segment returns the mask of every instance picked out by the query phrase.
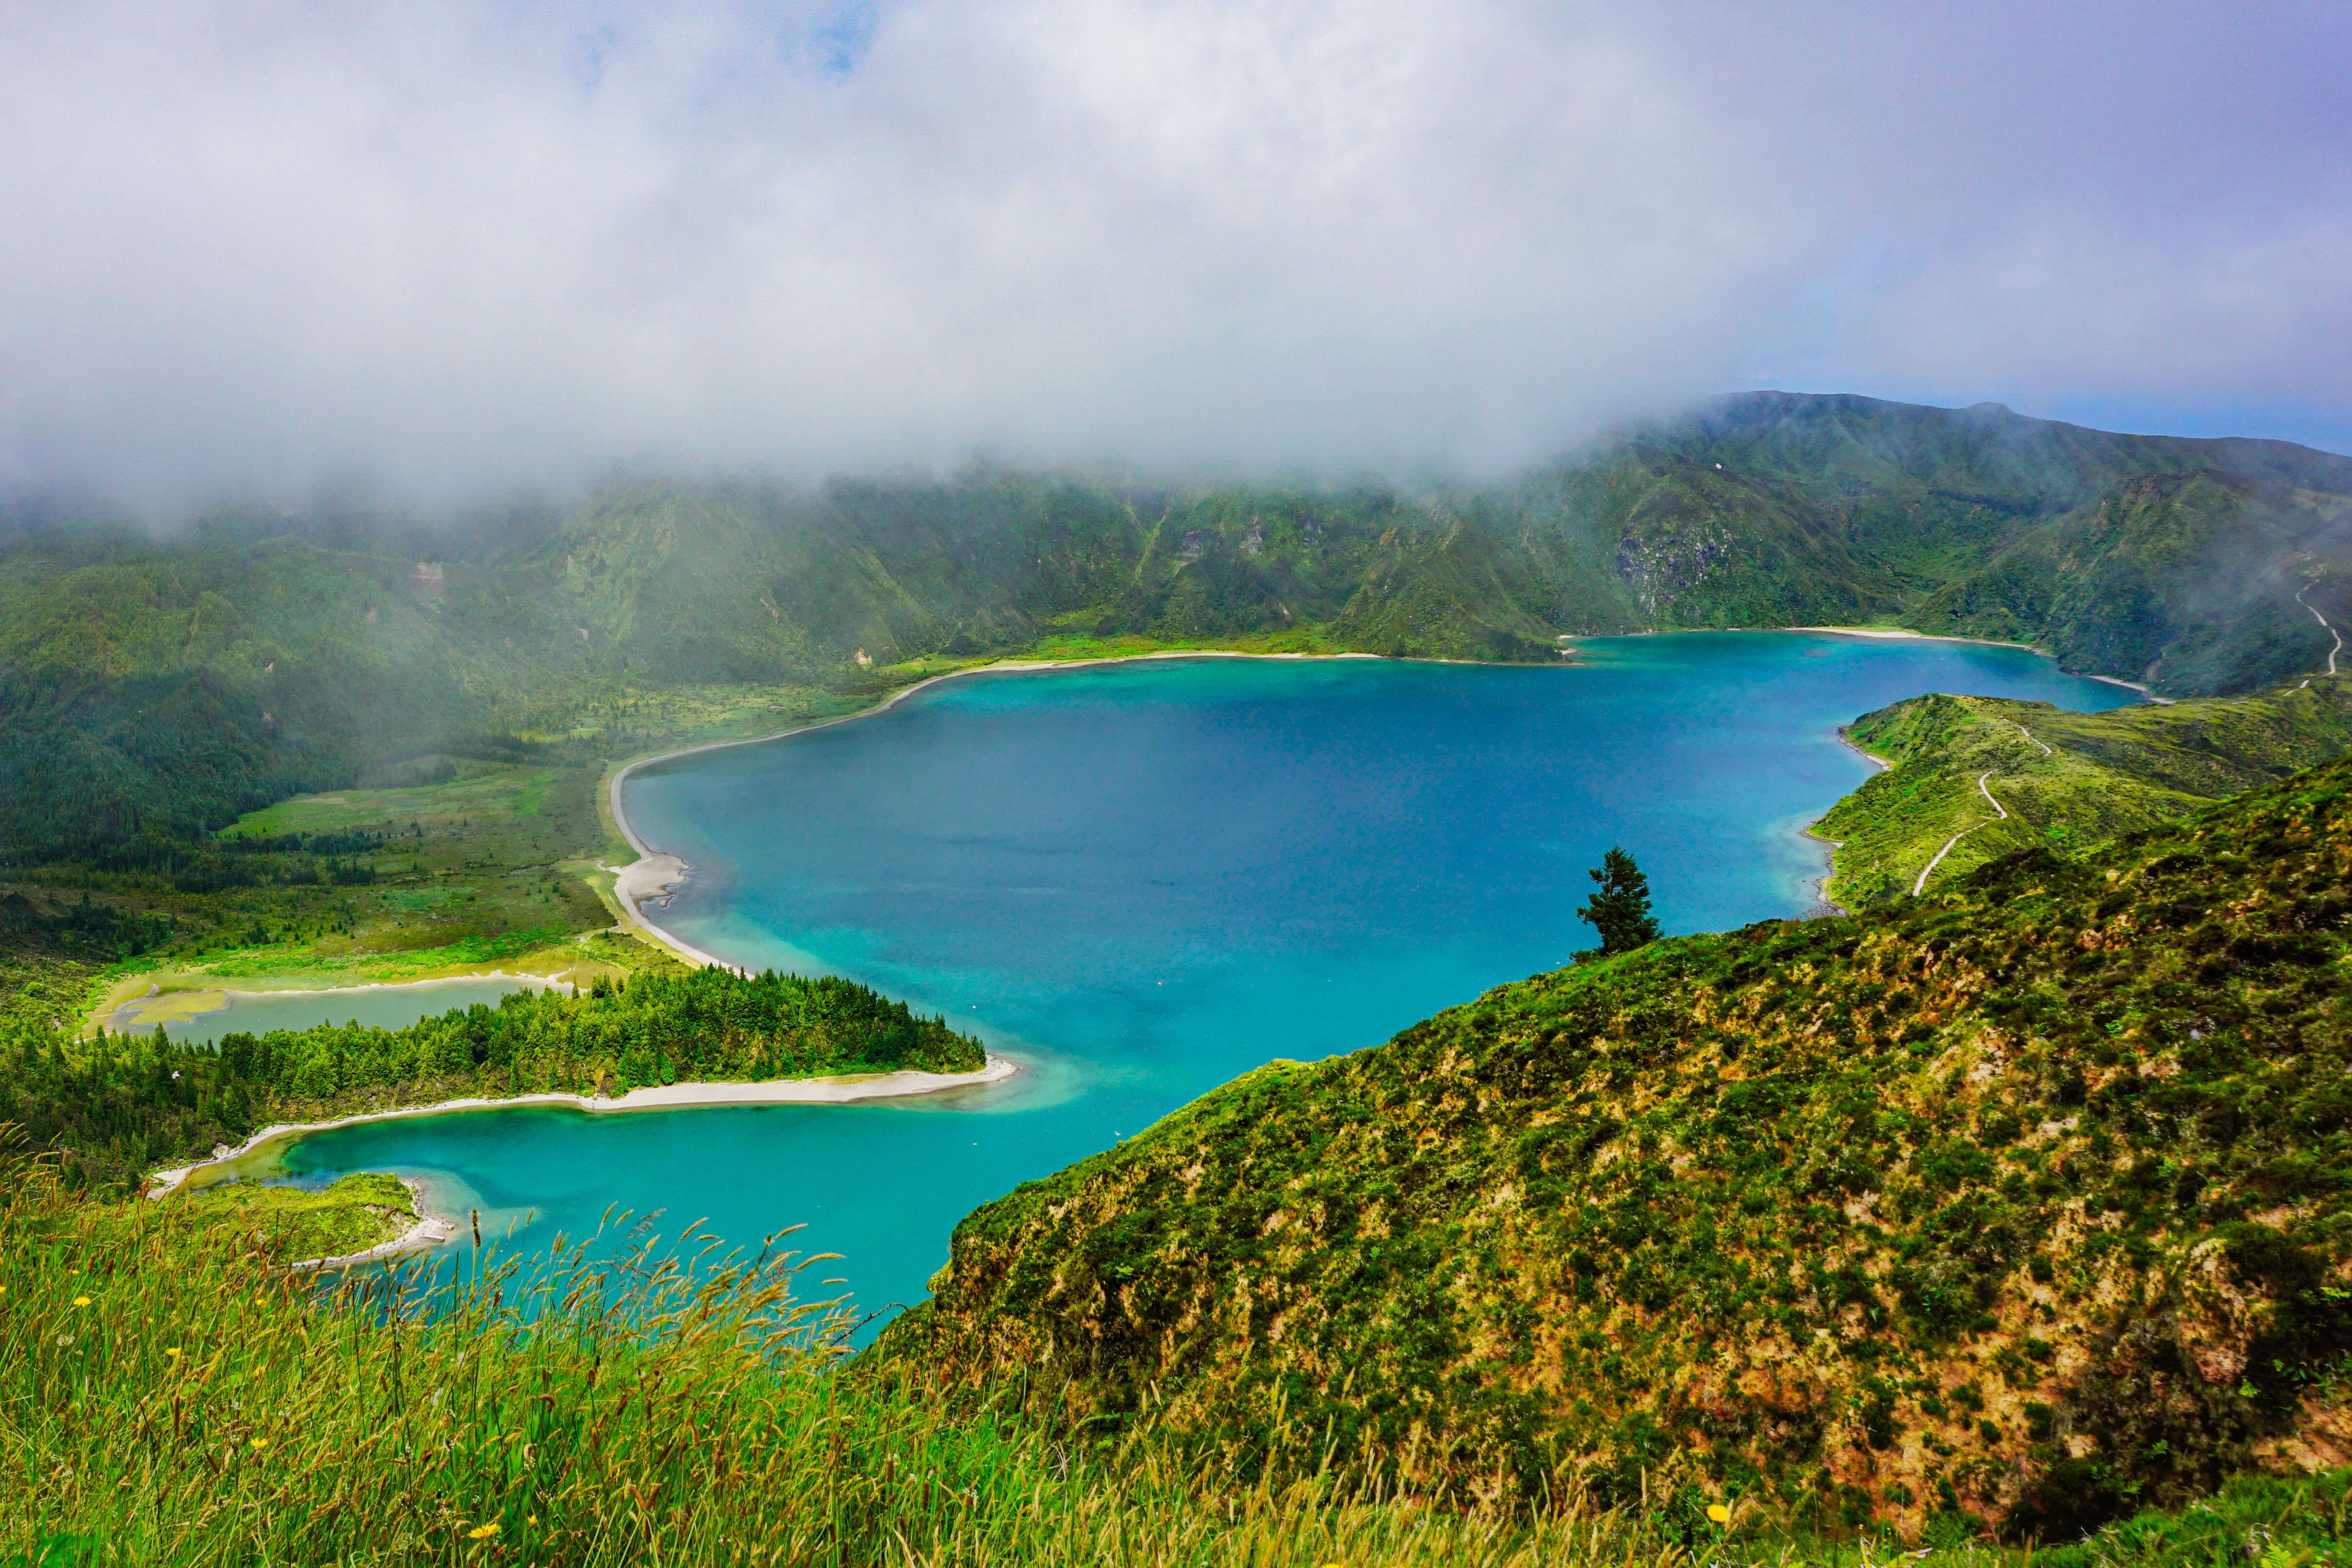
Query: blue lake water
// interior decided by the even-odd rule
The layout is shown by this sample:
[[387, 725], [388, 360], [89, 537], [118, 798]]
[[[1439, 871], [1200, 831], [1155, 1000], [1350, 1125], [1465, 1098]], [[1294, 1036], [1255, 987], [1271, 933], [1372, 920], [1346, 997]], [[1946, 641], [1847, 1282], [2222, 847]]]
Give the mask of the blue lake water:
[[299, 1180], [386, 1167], [423, 1176], [443, 1202], [483, 1209], [487, 1231], [535, 1214], [523, 1239], [585, 1232], [610, 1204], [750, 1242], [802, 1221], [801, 1244], [846, 1255], [832, 1270], [872, 1310], [920, 1299], [956, 1220], [980, 1203], [1114, 1143], [1176, 1105], [1272, 1058], [1309, 1059], [1363, 1047], [1486, 988], [1557, 966], [1593, 938], [1575, 916], [1601, 852], [1621, 843], [1643, 863], [1668, 932], [1722, 928], [1806, 909], [1824, 857], [1799, 831], [1871, 771], [1834, 732], [1861, 713], [1928, 690], [2023, 697], [2090, 711], [2132, 699], [2017, 649], [1784, 633], [1696, 633], [1590, 642], [1573, 667], [1502, 668], [1393, 662], [1194, 660], [982, 676], [940, 685], [878, 716], [766, 745], [709, 753], [631, 777], [625, 806], [641, 836], [695, 867], [661, 921], [685, 941], [742, 964], [849, 974], [945, 1015], [1028, 1068], [1007, 1085], [882, 1105], [703, 1109], [614, 1116], [528, 1107], [347, 1128], [302, 1141], [286, 1157]]

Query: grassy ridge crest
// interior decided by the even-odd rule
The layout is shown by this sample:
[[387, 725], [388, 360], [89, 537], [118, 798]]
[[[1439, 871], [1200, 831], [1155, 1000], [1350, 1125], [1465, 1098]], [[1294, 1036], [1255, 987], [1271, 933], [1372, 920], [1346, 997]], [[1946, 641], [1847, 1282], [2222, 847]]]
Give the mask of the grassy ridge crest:
[[2075, 713], [2045, 703], [1937, 694], [1907, 699], [1859, 717], [1844, 732], [1854, 744], [1890, 766], [1837, 803], [1811, 830], [1840, 843], [1826, 896], [1857, 908], [1910, 893], [1932, 862], [1929, 888], [1951, 883], [1980, 864], [2032, 846], [2074, 850], [2166, 821], [2352, 750], [2352, 677], [2318, 675], [2303, 685], [2259, 695]]

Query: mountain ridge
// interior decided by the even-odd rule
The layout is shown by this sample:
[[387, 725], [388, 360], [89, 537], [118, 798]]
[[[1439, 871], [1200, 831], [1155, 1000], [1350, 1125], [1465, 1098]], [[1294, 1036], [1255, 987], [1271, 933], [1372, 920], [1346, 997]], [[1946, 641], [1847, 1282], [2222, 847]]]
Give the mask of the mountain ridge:
[[[2069, 666], [2189, 696], [2250, 690], [2319, 666], [2329, 642], [2296, 597], [2352, 620], [2352, 460], [2279, 444], [2108, 434], [1981, 409], [1944, 411], [1847, 396], [1747, 393], [1638, 428], [1506, 484], [1406, 492], [1373, 486], [1283, 488], [974, 469], [951, 481], [841, 480], [810, 491], [730, 482], [613, 481], [573, 507], [523, 502], [435, 528], [337, 502], [296, 514], [221, 511], [168, 539], [49, 517], [0, 551], [0, 861], [102, 854], [150, 831], [185, 838], [288, 793], [334, 787], [472, 735], [610, 737], [616, 716], [715, 687], [785, 685], [873, 693], [896, 665], [1127, 643], [1549, 663], [1564, 637], [1696, 627], [1874, 623], [2045, 646]], [[184, 749], [210, 758], [184, 778], [163, 760]]]

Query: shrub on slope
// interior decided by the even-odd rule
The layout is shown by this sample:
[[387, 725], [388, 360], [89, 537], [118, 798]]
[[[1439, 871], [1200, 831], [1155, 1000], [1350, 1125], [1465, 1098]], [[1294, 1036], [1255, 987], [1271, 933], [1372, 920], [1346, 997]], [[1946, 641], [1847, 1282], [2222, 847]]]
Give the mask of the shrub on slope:
[[2341, 967], [2352, 903], [2352, 763], [2336, 763], [2075, 861], [2033, 851], [1984, 867], [1950, 893], [1859, 916], [1684, 939], [1499, 988], [1363, 1052], [1307, 1066], [1277, 1062], [1203, 1098], [1128, 1143], [978, 1210], [959, 1228], [931, 1302], [892, 1327], [880, 1349], [979, 1382], [1017, 1365], [1061, 1415], [1108, 1431], [1130, 1424], [1278, 1471], [1319, 1464], [1488, 1496], [1535, 1496], [1581, 1484], [1626, 1500], [1686, 1489], [1821, 1527], [1886, 1520], [1915, 1534], [1948, 1515], [2066, 1537], [2140, 1504], [2187, 1498], [2249, 1468], [2342, 1463], [2351, 1444], [2352, 1053]]

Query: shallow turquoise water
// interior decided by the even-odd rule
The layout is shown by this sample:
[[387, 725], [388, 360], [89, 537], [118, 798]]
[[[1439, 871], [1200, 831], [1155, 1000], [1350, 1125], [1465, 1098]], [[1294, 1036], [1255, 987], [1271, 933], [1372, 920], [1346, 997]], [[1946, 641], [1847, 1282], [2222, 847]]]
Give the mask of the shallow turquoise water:
[[[228, 994], [228, 1006], [182, 1022], [163, 1025], [171, 1038], [186, 1043], [209, 1044], [232, 1032], [263, 1033], [274, 1030], [299, 1030], [326, 1023], [358, 1023], [376, 1028], [397, 1029], [428, 1016], [480, 1004], [496, 1007], [503, 997], [532, 987], [532, 983], [517, 977], [465, 977], [320, 991]], [[150, 1030], [137, 1021], [135, 1002], [116, 1014], [112, 1027]]]
[[287, 1162], [305, 1180], [370, 1167], [423, 1174], [451, 1205], [482, 1207], [488, 1232], [535, 1212], [527, 1239], [589, 1230], [610, 1204], [750, 1241], [798, 1221], [870, 1309], [919, 1299], [956, 1220], [976, 1205], [1132, 1134], [1171, 1108], [1271, 1058], [1309, 1059], [1365, 1046], [1490, 986], [1556, 966], [1591, 937], [1574, 916], [1602, 850], [1622, 842], [1646, 868], [1667, 930], [1718, 929], [1806, 908], [1823, 852], [1796, 831], [1869, 773], [1834, 730], [1866, 710], [1931, 689], [2023, 697], [2097, 710], [2130, 698], [2018, 650], [1780, 633], [1702, 633], [1591, 643], [1578, 667], [1520, 669], [1381, 662], [1183, 661], [973, 678], [939, 685], [882, 716], [777, 743], [708, 754], [632, 777], [625, 800], [633, 825], [695, 869], [662, 921], [686, 941], [744, 964], [845, 972], [946, 1014], [1028, 1065], [1009, 1085], [886, 1105], [707, 1109], [613, 1116], [530, 1107], [347, 1128], [298, 1144]]

